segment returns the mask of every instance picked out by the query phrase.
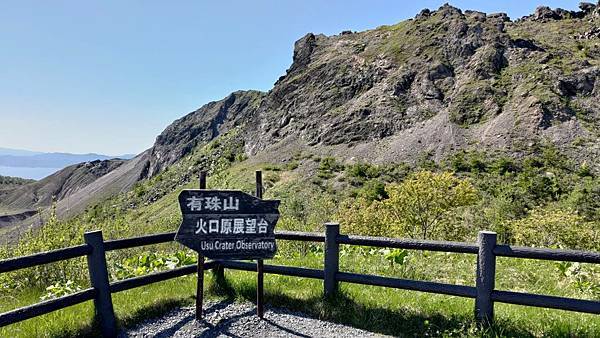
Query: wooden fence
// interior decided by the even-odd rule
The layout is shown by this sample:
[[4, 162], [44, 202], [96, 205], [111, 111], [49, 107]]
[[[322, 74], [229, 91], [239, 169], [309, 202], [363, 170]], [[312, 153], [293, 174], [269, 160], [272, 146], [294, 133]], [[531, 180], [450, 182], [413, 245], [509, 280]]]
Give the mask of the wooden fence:
[[[494, 302], [498, 302], [600, 314], [600, 302], [595, 301], [499, 290], [495, 289], [495, 275], [496, 257], [506, 257], [590, 263], [600, 264], [600, 252], [591, 252], [521, 247], [496, 244], [496, 233], [484, 231], [479, 233], [477, 243], [450, 242], [344, 235], [339, 233], [339, 223], [326, 223], [326, 234], [283, 231], [276, 232], [276, 239], [285, 240], [325, 243], [324, 270], [264, 264], [263, 273], [318, 279], [324, 280], [324, 296], [336, 293], [339, 282], [354, 283], [450, 295], [475, 299], [475, 318], [482, 323], [490, 323], [493, 319]], [[110, 282], [106, 261], [106, 252], [116, 250], [174, 241], [175, 232], [123, 239], [104, 241], [100, 230], [84, 234], [85, 244], [77, 246], [0, 261], [0, 273], [8, 272], [78, 257], [87, 256], [91, 287], [76, 293], [24, 307], [0, 314], [0, 327], [21, 321], [90, 300], [94, 301], [96, 315], [104, 337], [117, 336], [117, 326], [110, 294], [194, 273], [200, 269], [196, 264], [134, 278]], [[402, 279], [345, 272], [339, 270], [339, 245], [353, 245], [473, 254], [478, 255], [475, 287], [434, 282]], [[209, 261], [202, 264], [204, 270], [228, 268], [238, 270], [257, 271], [257, 264], [243, 261]]]

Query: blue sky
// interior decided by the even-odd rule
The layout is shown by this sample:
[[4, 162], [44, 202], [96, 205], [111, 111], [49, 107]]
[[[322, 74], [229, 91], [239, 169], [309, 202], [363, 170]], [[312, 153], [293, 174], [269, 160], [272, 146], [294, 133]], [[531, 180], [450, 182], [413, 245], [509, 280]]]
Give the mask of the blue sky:
[[[359, 31], [397, 22], [414, 16], [423, 8], [437, 9], [444, 1], [268, 1], [15, 1], [0, 2], [0, 147], [21, 148], [39, 151], [92, 152], [110, 154], [137, 153], [151, 146], [156, 136], [171, 122], [209, 101], [217, 100], [238, 89], [268, 90], [291, 63], [294, 41], [309, 32], [331, 35], [346, 30]], [[570, 9], [575, 9], [579, 1], [455, 1], [450, 4], [463, 9], [472, 9], [488, 12], [506, 12], [513, 19], [532, 13], [539, 4]]]

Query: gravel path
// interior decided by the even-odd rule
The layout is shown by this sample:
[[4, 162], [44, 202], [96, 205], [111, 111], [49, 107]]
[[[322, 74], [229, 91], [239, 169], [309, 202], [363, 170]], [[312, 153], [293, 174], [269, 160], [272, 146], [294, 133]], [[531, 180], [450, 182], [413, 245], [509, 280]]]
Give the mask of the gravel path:
[[267, 309], [263, 321], [256, 316], [254, 304], [222, 301], [205, 304], [205, 319], [199, 323], [195, 319], [195, 311], [193, 307], [188, 307], [174, 310], [160, 318], [146, 321], [131, 329], [121, 333], [118, 337], [256, 337], [385, 337], [385, 336], [346, 326], [310, 318], [304, 314], [290, 311], [282, 308]]

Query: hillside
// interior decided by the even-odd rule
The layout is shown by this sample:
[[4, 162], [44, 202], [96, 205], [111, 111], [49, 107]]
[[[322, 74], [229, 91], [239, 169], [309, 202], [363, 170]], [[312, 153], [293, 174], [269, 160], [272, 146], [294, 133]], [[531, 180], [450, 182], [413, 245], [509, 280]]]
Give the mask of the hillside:
[[0, 176], [0, 190], [4, 190], [11, 189], [16, 187], [34, 182], [34, 180], [19, 178], [20, 177]]
[[92, 153], [86, 154], [58, 153], [45, 153], [16, 149], [4, 148], [0, 148], [0, 175], [27, 178], [38, 180], [46, 177], [68, 166], [75, 164], [100, 160], [107, 160], [116, 158], [121, 159], [131, 159], [135, 155], [110, 156]]
[[363, 32], [344, 32], [335, 36], [308, 34], [295, 43], [293, 64], [268, 93], [237, 92], [220, 101], [211, 103], [175, 122], [159, 136], [152, 150], [149, 175], [153, 175], [190, 151], [194, 145], [212, 138], [234, 126], [241, 126], [245, 153], [249, 156], [268, 153], [277, 159], [289, 160], [289, 154], [305, 149], [348, 159], [361, 159], [373, 162], [412, 160], [429, 153], [437, 161], [460, 149], [478, 149], [501, 150], [516, 156], [531, 153], [533, 145], [548, 142], [556, 145], [570, 157], [597, 166], [600, 154], [598, 132], [600, 117], [598, 78], [600, 61], [599, 11], [594, 5], [582, 5], [582, 11], [574, 13], [540, 7], [533, 15], [513, 22], [505, 15], [465, 11], [446, 5], [435, 11], [424, 10], [412, 20]]
[[[39, 181], [26, 180], [27, 184], [14, 185], [5, 189], [0, 189], [0, 233], [13, 233], [12, 226], [30, 218], [38, 213], [38, 211], [50, 207], [53, 201], [60, 201], [61, 206], [64, 202], [66, 211], [78, 205], [83, 198], [77, 196], [84, 187], [89, 187], [91, 183], [108, 174], [123, 165], [124, 160], [98, 160], [89, 162], [73, 165], [59, 171]], [[95, 198], [94, 194], [89, 194], [86, 198]]]
[[[600, 8], [591, 4], [582, 4], [581, 11], [573, 12], [540, 7], [530, 16], [512, 22], [506, 15], [465, 11], [446, 5], [434, 11], [424, 10], [411, 20], [362, 32], [343, 32], [333, 37], [309, 33], [295, 43], [292, 64], [269, 92], [245, 91], [236, 92], [219, 101], [209, 103], [174, 122], [158, 136], [153, 147], [130, 162], [133, 171], [119, 170], [96, 181], [88, 191], [102, 197], [78, 199], [81, 211], [96, 202], [133, 186], [134, 181], [154, 178], [210, 142], [235, 131], [236, 155], [252, 162], [292, 163], [296, 154], [309, 153], [319, 156], [332, 156], [345, 163], [364, 161], [373, 163], [414, 162], [427, 158], [438, 162], [461, 150], [499, 152], [518, 159], [536, 152], [543, 145], [551, 144], [569, 159], [589, 165], [592, 171], [599, 171], [600, 147], [600, 84], [597, 78], [600, 71]], [[63, 197], [58, 204], [58, 215], [68, 215], [69, 204]], [[178, 179], [184, 184], [198, 168], [198, 162], [189, 164], [190, 173]], [[34, 210], [36, 206], [23, 203], [13, 210]], [[6, 208], [6, 199], [2, 198], [0, 204]]]
[[[0, 223], [0, 260], [82, 244], [85, 231], [100, 230], [105, 241], [175, 231], [182, 222], [177, 198], [182, 189], [198, 188], [198, 174], [208, 172], [207, 188], [255, 191], [255, 170], [263, 171], [264, 198], [280, 200], [278, 230], [324, 232], [324, 222], [337, 221], [343, 234], [475, 243], [479, 230], [496, 231], [499, 244], [543, 248], [600, 251], [600, 115], [598, 70], [600, 66], [600, 7], [584, 3], [578, 12], [540, 7], [530, 16], [512, 21], [505, 15], [465, 11], [446, 5], [434, 11], [424, 10], [413, 19], [363, 32], [344, 32], [334, 36], [308, 34], [295, 43], [292, 65], [269, 92], [237, 91], [220, 100], [207, 104], [173, 122], [156, 139], [154, 146], [130, 160], [101, 161], [72, 166], [43, 180], [0, 191], [0, 208], [11, 208]], [[598, 315], [495, 302], [493, 324], [483, 327], [473, 319], [473, 299], [342, 282], [340, 295], [324, 299], [321, 280], [269, 274], [265, 279], [267, 309], [280, 306], [331, 321], [390, 335], [446, 337], [600, 337]], [[477, 256], [466, 254], [341, 245], [339, 271], [474, 287]], [[597, 264], [497, 257], [494, 289], [595, 301], [600, 301], [600, 268]], [[89, 271], [84, 257], [0, 274], [0, 298], [13, 300], [0, 303], [0, 313], [89, 287]], [[142, 322], [155, 324], [154, 318], [175, 308], [193, 304], [197, 285], [196, 273], [112, 295], [119, 322], [125, 327]], [[111, 283], [196, 263], [197, 254], [175, 243], [164, 243], [108, 252], [106, 259]], [[91, 336], [95, 331], [93, 303], [87, 302], [52, 314], [0, 328], [0, 336], [25, 337], [44, 335]], [[205, 299], [256, 300], [256, 274], [226, 269], [224, 279], [210, 272], [205, 279]], [[321, 269], [325, 256], [323, 243], [278, 241], [278, 253], [268, 264]], [[51, 195], [60, 197], [51, 207]]]

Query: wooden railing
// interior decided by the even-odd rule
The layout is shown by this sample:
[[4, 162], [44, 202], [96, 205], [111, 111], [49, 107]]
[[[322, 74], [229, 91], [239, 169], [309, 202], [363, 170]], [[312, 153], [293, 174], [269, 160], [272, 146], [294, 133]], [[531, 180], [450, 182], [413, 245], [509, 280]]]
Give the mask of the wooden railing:
[[[264, 273], [324, 280], [324, 295], [329, 296], [337, 292], [339, 282], [353, 283], [451, 295], [475, 299], [475, 318], [482, 323], [490, 323], [493, 319], [494, 302], [498, 302], [600, 314], [600, 302], [594, 301], [499, 290], [495, 289], [495, 275], [496, 257], [506, 257], [590, 263], [600, 264], [600, 252], [592, 252], [521, 247], [496, 244], [496, 233], [483, 231], [479, 233], [477, 243], [450, 242], [343, 235], [339, 233], [339, 223], [325, 223], [326, 234], [283, 231], [276, 232], [275, 237], [279, 240], [286, 240], [325, 243], [324, 268], [319, 269], [274, 265], [264, 265]], [[174, 241], [174, 232], [123, 239], [104, 241], [100, 230], [84, 234], [85, 244], [68, 248], [0, 261], [0, 273], [8, 272], [83, 256], [87, 256], [88, 268], [92, 287], [72, 294], [10, 311], [0, 314], [0, 327], [18, 322], [90, 300], [94, 301], [96, 315], [104, 336], [111, 337], [117, 335], [117, 326], [111, 296], [114, 293], [198, 272], [196, 264], [110, 283], [106, 263], [106, 252], [116, 250]], [[473, 254], [477, 255], [475, 287], [435, 282], [411, 280], [345, 272], [339, 270], [339, 245], [353, 245]], [[243, 261], [208, 261], [203, 264], [203, 270], [228, 268], [238, 270], [257, 271], [257, 264]]]

